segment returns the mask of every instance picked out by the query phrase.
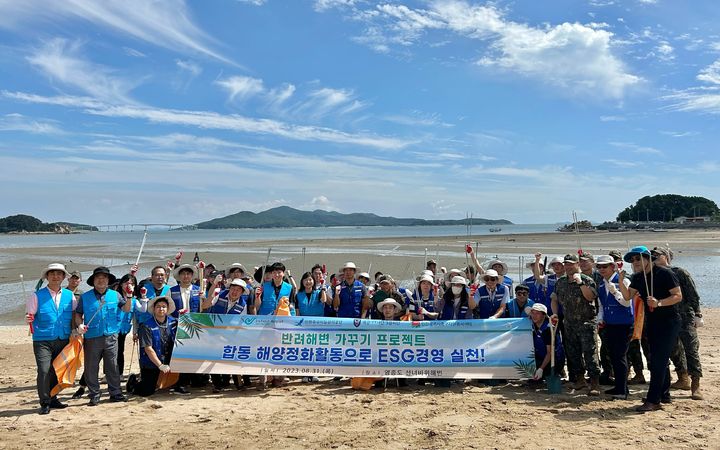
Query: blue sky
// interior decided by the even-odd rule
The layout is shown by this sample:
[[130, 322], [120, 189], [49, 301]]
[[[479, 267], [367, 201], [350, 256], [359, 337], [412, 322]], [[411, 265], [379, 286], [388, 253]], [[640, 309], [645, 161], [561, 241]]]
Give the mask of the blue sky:
[[689, 3], [666, 0], [567, 0], [373, 2], [358, 0], [222, 0], [189, 2], [0, 0], [0, 120], [1, 216], [26, 212], [47, 221], [72, 220], [91, 224], [153, 222], [192, 223], [245, 210], [259, 211], [279, 205], [422, 218], [463, 218], [468, 211], [476, 217], [506, 218], [519, 223], [544, 223], [571, 220], [571, 210], [592, 221], [608, 220], [643, 195], [673, 193], [720, 198], [718, 150], [720, 99], [720, 2], [706, 0]]

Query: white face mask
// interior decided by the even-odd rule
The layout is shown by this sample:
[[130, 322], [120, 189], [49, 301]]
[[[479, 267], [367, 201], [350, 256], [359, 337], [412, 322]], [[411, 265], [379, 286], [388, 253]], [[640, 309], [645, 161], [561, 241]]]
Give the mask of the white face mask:
[[452, 291], [454, 295], [458, 295], [462, 293], [463, 287], [461, 286], [452, 286]]

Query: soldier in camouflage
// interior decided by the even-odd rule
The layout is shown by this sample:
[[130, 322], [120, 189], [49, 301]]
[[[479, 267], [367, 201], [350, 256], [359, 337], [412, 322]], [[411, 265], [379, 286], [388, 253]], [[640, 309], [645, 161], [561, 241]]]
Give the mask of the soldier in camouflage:
[[[613, 368], [604, 328], [599, 327], [598, 332], [600, 340], [600, 362], [601, 370], [600, 383], [603, 385], [614, 385]], [[594, 255], [586, 250], [579, 253], [579, 266], [582, 274], [592, 277], [598, 287], [603, 281], [602, 276], [596, 268]]]
[[[599, 395], [599, 381], [600, 371], [597, 353], [597, 291], [596, 284], [592, 277], [585, 275], [580, 272], [578, 255], [568, 254], [564, 259], [565, 275], [559, 278], [551, 298], [552, 310], [557, 311], [558, 305], [562, 305], [565, 317], [565, 328], [566, 334], [564, 343], [568, 360], [575, 360], [567, 365], [575, 370], [583, 367], [583, 359], [590, 378], [590, 386], [589, 395], [595, 396]], [[573, 387], [577, 390], [587, 387], [583, 369], [579, 369], [579, 373], [575, 373], [577, 381]]]
[[[655, 264], [661, 266], [670, 268], [677, 277], [682, 293], [682, 302], [678, 305], [681, 319], [681, 326], [677, 343], [672, 353], [671, 358], [678, 374], [678, 381], [672, 386], [677, 389], [691, 390], [691, 398], [697, 400], [703, 399], [699, 383], [702, 376], [702, 369], [699, 357], [699, 339], [697, 333], [696, 326], [701, 323], [700, 300], [693, 279], [685, 269], [671, 265], [673, 254], [669, 248], [655, 247], [651, 252], [655, 258]], [[693, 381], [688, 380], [688, 374]]]

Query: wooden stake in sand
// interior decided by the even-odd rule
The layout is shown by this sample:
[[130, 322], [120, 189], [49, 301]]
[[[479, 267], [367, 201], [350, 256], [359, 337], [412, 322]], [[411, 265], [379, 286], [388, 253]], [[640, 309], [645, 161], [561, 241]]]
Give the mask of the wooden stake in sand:
[[[24, 296], [25, 301], [27, 301], [27, 294], [25, 285], [24, 281], [24, 277], [23, 274], [20, 274], [21, 285], [23, 293], [23, 298]], [[34, 334], [34, 330], [32, 321], [29, 324], [28, 336]], [[34, 314], [32, 314], [31, 317], [34, 321]]]

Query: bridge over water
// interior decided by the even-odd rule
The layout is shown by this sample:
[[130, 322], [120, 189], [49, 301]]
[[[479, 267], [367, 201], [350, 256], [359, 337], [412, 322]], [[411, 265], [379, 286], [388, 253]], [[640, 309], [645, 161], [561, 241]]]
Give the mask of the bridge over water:
[[161, 229], [166, 229], [169, 231], [182, 231], [194, 229], [197, 229], [196, 225], [188, 224], [164, 223], [159, 223], [139, 224], [114, 224], [96, 225], [95, 227], [102, 232], [107, 232], [111, 231], [120, 232], [146, 231], [150, 228]]

